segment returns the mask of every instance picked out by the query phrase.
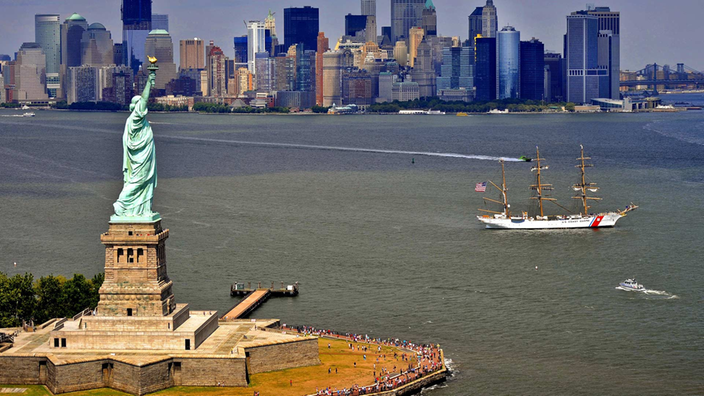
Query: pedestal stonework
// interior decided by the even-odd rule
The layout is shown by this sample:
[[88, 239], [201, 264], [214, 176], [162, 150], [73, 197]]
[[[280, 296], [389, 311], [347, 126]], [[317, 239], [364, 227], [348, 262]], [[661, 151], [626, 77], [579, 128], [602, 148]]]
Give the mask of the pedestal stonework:
[[100, 290], [100, 301], [98, 305], [97, 316], [124, 317], [141, 317], [166, 316], [172, 313], [176, 307], [172, 287], [173, 283], [167, 275], [165, 241], [168, 237], [169, 229], [163, 231], [160, 220], [152, 223], [111, 223], [108, 232], [101, 235], [101, 241], [105, 246], [105, 280]]
[[170, 231], [162, 229], [160, 220], [137, 223], [111, 221], [108, 232], [101, 235], [101, 241], [105, 246], [105, 280], [100, 290], [100, 300], [94, 314], [78, 315], [73, 318], [53, 319], [30, 331], [19, 333], [12, 345], [0, 347], [0, 384], [44, 384], [54, 393], [60, 393], [108, 387], [139, 395], [174, 386], [248, 386], [248, 374], [319, 364], [317, 340], [263, 331], [266, 327], [278, 325], [278, 320], [218, 322], [217, 311], [190, 311], [188, 304], [176, 304], [166, 266], [165, 242]]

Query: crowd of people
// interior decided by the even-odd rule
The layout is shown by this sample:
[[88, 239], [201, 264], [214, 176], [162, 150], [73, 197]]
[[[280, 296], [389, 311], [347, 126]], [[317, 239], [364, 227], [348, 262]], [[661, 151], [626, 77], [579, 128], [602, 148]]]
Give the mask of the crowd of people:
[[[340, 339], [348, 341], [348, 347], [353, 350], [364, 352], [363, 356], [366, 361], [366, 353], [376, 351], [381, 357], [386, 358], [386, 354], [382, 354], [382, 346], [394, 347], [407, 350], [412, 353], [394, 353], [394, 358], [406, 363], [406, 369], [394, 365], [392, 371], [382, 367], [377, 374], [375, 363], [374, 372], [375, 380], [374, 384], [364, 386], [354, 385], [353, 387], [340, 389], [329, 387], [322, 389], [318, 389], [315, 395], [320, 396], [355, 396], [372, 394], [391, 390], [405, 385], [444, 368], [443, 356], [439, 345], [425, 344], [417, 344], [398, 339], [390, 339], [372, 338], [367, 335], [335, 332], [331, 330], [305, 326], [288, 326], [284, 324], [281, 331], [292, 331], [304, 335], [310, 335]], [[371, 344], [369, 345], [354, 345], [353, 342]], [[374, 349], [372, 345], [377, 345]]]

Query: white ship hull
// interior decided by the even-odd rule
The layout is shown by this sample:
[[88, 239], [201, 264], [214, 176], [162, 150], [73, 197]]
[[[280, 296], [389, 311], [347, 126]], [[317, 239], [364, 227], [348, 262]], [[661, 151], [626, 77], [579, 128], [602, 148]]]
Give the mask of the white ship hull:
[[552, 216], [548, 219], [539, 219], [527, 217], [515, 217], [509, 218], [503, 215], [487, 216], [477, 216], [478, 220], [486, 225], [486, 228], [495, 229], [562, 229], [585, 228], [598, 228], [613, 227], [620, 218], [624, 216], [621, 213], [612, 212], [602, 214], [587, 216], [576, 216], [556, 217]]

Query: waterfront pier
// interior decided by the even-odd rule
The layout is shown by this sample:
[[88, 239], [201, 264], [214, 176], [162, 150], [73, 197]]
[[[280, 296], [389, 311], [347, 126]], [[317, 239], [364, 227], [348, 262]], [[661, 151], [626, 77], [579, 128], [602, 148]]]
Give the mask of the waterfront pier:
[[246, 288], [243, 283], [234, 283], [231, 287], [230, 292], [231, 296], [244, 296], [246, 297], [232, 307], [220, 320], [226, 321], [238, 319], [251, 313], [270, 297], [284, 297], [288, 296], [292, 297], [298, 295], [299, 286], [298, 282], [292, 285], [284, 286], [283, 281], [280, 288], [275, 288], [273, 281], [270, 288], [263, 288], [260, 281], [256, 288], [252, 288], [250, 282]]

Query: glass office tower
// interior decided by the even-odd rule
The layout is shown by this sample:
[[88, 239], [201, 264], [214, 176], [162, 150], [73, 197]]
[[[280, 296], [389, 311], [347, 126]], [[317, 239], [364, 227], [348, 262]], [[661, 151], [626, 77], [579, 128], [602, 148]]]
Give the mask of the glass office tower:
[[520, 32], [509, 26], [505, 26], [498, 34], [497, 46], [498, 66], [498, 86], [497, 99], [519, 98], [520, 78]]
[[284, 8], [284, 43], [287, 50], [291, 45], [304, 44], [304, 50], [313, 50], [317, 49], [317, 38], [319, 31], [319, 9], [308, 6], [300, 8]]

